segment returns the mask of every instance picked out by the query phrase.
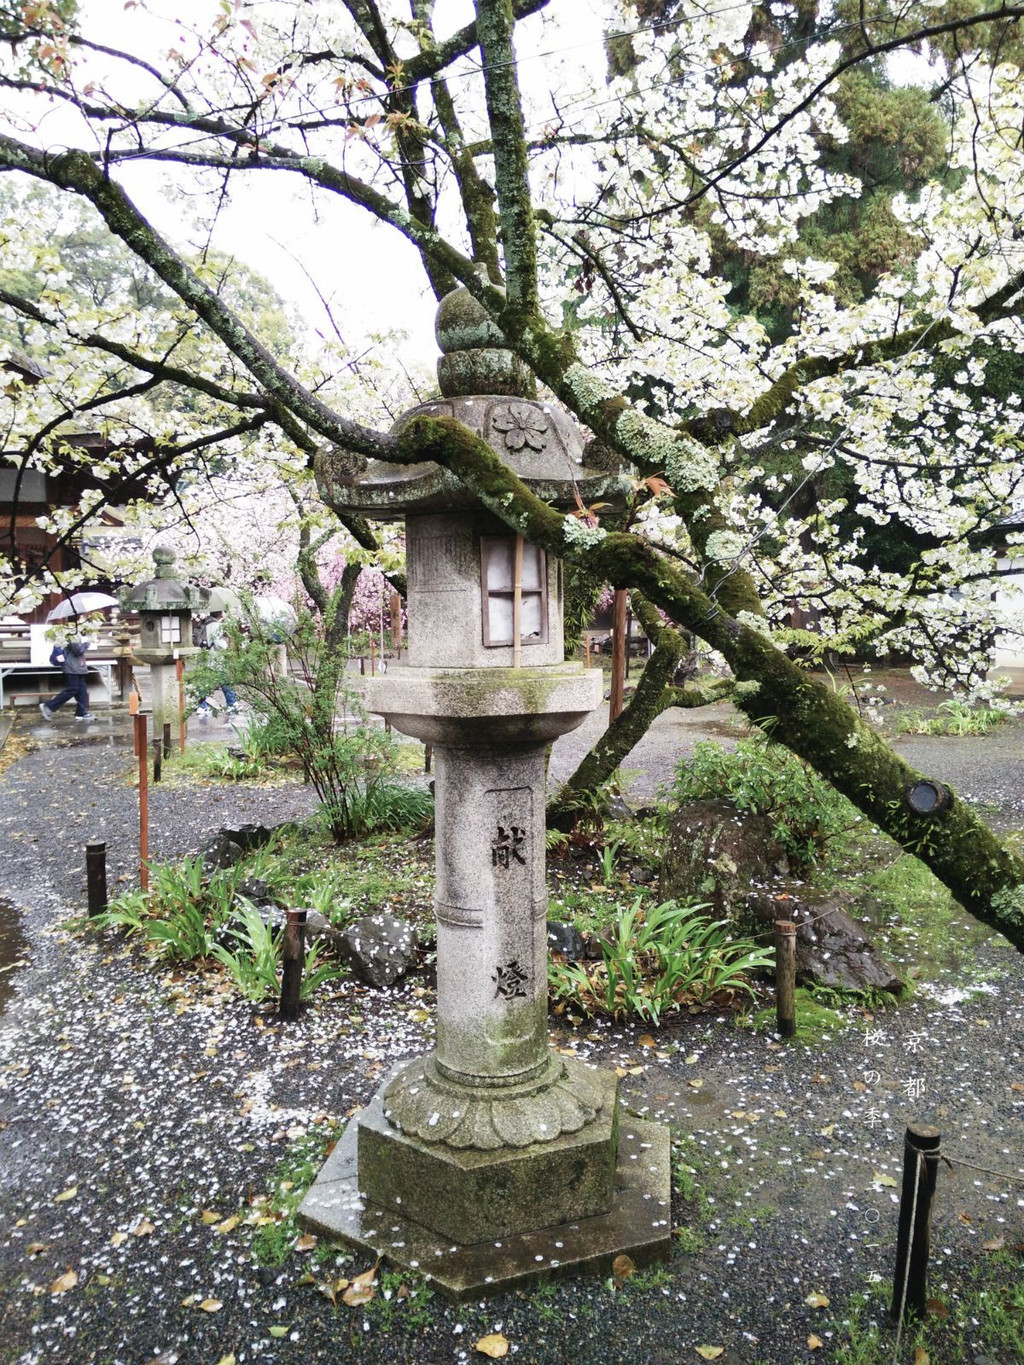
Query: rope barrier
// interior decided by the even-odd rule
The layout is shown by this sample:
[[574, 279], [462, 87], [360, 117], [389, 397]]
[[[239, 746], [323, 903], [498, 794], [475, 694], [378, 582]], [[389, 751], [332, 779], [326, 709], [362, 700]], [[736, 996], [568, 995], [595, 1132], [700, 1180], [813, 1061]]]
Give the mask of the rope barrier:
[[[957, 1165], [984, 1173], [1012, 1183], [1024, 1185], [1024, 1176], [1005, 1173], [981, 1166], [958, 1157], [955, 1159]], [[954, 1161], [946, 1156], [942, 1148], [937, 1149], [939, 1157], [948, 1166], [951, 1171], [955, 1171]]]

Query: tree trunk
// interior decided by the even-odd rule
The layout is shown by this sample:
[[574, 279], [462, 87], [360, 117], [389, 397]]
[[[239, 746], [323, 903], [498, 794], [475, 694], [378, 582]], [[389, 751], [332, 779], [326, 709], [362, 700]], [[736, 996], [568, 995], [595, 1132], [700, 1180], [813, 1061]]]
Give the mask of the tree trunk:
[[592, 809], [599, 787], [610, 779], [623, 760], [642, 738], [658, 715], [672, 706], [694, 707], [709, 704], [727, 697], [732, 691], [732, 680], [722, 680], [680, 688], [671, 686], [673, 675], [690, 646], [682, 635], [664, 624], [651, 604], [635, 591], [632, 596], [633, 610], [655, 649], [646, 663], [633, 696], [562, 787], [549, 807], [549, 823], [563, 826], [581, 811]]

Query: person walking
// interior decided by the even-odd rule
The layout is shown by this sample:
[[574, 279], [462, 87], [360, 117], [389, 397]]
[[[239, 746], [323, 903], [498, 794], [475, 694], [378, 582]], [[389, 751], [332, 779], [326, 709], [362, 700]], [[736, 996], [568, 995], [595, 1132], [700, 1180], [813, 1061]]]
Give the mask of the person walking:
[[89, 710], [87, 680], [88, 667], [85, 658], [90, 643], [80, 640], [69, 640], [60, 651], [65, 684], [64, 688], [48, 702], [41, 702], [39, 707], [46, 721], [67, 701], [74, 699], [76, 704], [75, 720], [85, 722], [96, 719]]
[[[205, 619], [200, 619], [193, 624], [193, 644], [202, 649], [228, 650], [229, 642], [224, 623], [224, 612], [215, 610]], [[223, 682], [220, 687], [229, 714], [233, 714], [239, 710], [236, 694], [229, 683]], [[208, 697], [202, 697], [197, 704], [197, 714], [200, 722], [206, 722], [211, 712]]]

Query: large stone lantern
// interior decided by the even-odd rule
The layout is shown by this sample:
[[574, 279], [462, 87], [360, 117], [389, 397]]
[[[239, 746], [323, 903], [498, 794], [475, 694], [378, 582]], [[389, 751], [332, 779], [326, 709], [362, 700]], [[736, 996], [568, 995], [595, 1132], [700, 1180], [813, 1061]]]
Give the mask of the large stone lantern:
[[[321, 491], [335, 509], [372, 518], [405, 520], [409, 635], [408, 662], [364, 683], [364, 703], [401, 731], [434, 746], [436, 773], [437, 1042], [433, 1052], [396, 1067], [367, 1108], [353, 1121], [301, 1207], [305, 1223], [419, 1270], [453, 1293], [503, 1287], [555, 1266], [608, 1261], [625, 1249], [636, 1259], [665, 1250], [669, 1235], [668, 1135], [657, 1125], [619, 1121], [616, 1078], [548, 1047], [545, 846], [546, 747], [552, 739], [577, 727], [601, 701], [601, 673], [563, 660], [563, 565], [495, 518], [446, 471], [436, 465], [394, 466], [371, 460], [357, 473], [341, 453], [317, 468]], [[452, 416], [473, 429], [548, 503], [563, 508], [609, 496], [615, 476], [583, 467], [580, 431], [561, 408], [529, 397], [531, 382], [482, 309], [464, 289], [442, 301], [437, 324], [441, 397], [401, 417], [396, 431], [417, 416]]]
[[163, 723], [177, 719], [177, 660], [188, 660], [199, 652], [192, 644], [192, 613], [206, 605], [208, 590], [182, 584], [174, 575], [175, 553], [167, 547], [157, 546], [153, 552], [155, 576], [134, 588], [123, 604], [124, 610], [138, 613], [140, 620], [140, 641], [134, 652], [135, 659], [150, 666], [154, 732], [158, 737], [163, 731]]

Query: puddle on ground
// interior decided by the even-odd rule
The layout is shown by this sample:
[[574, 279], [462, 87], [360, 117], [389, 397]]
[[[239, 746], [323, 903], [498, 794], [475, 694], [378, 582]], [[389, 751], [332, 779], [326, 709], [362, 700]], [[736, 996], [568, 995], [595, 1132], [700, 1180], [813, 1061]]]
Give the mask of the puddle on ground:
[[20, 916], [14, 905], [0, 897], [0, 1016], [16, 991], [15, 977], [19, 968], [28, 965], [29, 943], [22, 929]]

